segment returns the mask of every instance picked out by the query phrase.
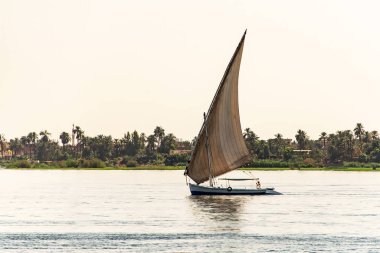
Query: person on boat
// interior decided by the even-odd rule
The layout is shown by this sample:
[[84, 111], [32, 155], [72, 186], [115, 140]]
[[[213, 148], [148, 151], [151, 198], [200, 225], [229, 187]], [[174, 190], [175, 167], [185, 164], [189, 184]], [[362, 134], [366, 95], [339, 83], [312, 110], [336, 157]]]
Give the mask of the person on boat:
[[259, 180], [256, 182], [256, 187], [257, 189], [261, 189], [261, 184]]

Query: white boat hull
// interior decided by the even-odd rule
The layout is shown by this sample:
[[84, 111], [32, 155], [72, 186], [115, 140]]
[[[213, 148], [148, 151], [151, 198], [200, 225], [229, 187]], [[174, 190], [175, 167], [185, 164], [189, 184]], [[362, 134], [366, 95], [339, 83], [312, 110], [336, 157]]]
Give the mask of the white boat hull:
[[215, 187], [210, 187], [197, 185], [189, 183], [189, 187], [192, 195], [254, 195], [275, 194], [279, 194], [278, 192], [274, 191], [274, 188], [267, 188], [259, 189], [247, 188], [249, 189], [241, 188], [235, 188], [227, 187], [229, 188]]

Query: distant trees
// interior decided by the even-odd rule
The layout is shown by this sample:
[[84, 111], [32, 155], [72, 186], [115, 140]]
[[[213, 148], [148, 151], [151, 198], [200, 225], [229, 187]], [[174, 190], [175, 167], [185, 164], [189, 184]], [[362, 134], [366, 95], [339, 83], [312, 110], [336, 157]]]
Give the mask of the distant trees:
[[319, 141], [320, 140], [321, 140], [323, 144], [323, 147], [325, 150], [327, 138], [327, 133], [326, 132], [322, 132], [320, 135]]
[[294, 156], [293, 151], [291, 147], [286, 147], [284, 150], [283, 156], [283, 160], [288, 162], [288, 161], [292, 160]]
[[38, 140], [38, 136], [36, 132], [30, 132], [27, 136], [27, 140], [29, 147], [29, 157], [32, 158], [32, 149], [33, 151], [34, 156], [36, 152], [36, 144]]
[[259, 138], [250, 128], [246, 128], [243, 133], [243, 135], [245, 142], [246, 145], [251, 154], [254, 155], [258, 150], [258, 142]]
[[82, 141], [84, 136], [84, 131], [79, 127], [81, 126], [75, 126], [74, 130], [73, 128], [73, 133], [77, 141], [77, 145], [78, 144]]
[[370, 132], [372, 133], [371, 134], [372, 140], [377, 140], [379, 138], [378, 131], [374, 130]]
[[48, 143], [49, 141], [49, 137], [51, 134], [46, 130], [42, 131], [40, 133], [41, 138], [39, 139], [44, 143]]
[[308, 135], [307, 137], [306, 132], [300, 129], [297, 132], [297, 134], [295, 136], [298, 146], [299, 149], [302, 150], [306, 148], [307, 141], [308, 139]]
[[134, 156], [139, 152], [141, 148], [140, 137], [137, 131], [136, 130], [132, 133], [131, 144], [131, 155]]
[[275, 136], [275, 140], [274, 138], [271, 142], [272, 146], [271, 151], [272, 149], [272, 154], [277, 158], [282, 158], [284, 150], [284, 141], [282, 137], [282, 134], [278, 133]]
[[359, 139], [359, 143], [361, 143], [363, 134], [364, 134], [364, 128], [362, 124], [361, 123], [357, 123], [355, 129], [354, 127], [354, 132], [355, 136]]
[[338, 130], [336, 134], [330, 134], [328, 138], [329, 143], [327, 151], [330, 163], [338, 163], [345, 160], [346, 161], [352, 161], [353, 156], [354, 152], [354, 144], [353, 135], [351, 131], [350, 130], [346, 130], [344, 131], [339, 131]]
[[111, 158], [112, 151], [113, 145], [112, 137], [110, 136], [99, 135], [97, 136], [89, 139], [87, 145], [91, 151], [91, 156], [87, 158], [98, 158], [104, 161]]
[[75, 150], [76, 152], [76, 157], [80, 157], [83, 149], [83, 142], [85, 135], [84, 137], [84, 132], [81, 128], [80, 126], [75, 126], [72, 131], [73, 137], [74, 139], [74, 135], [77, 141]]
[[267, 142], [263, 140], [259, 140], [261, 141], [258, 141], [257, 151], [257, 155], [258, 159], [269, 159], [270, 157], [270, 150], [269, 146]]
[[[169, 165], [186, 164], [191, 151], [197, 141], [196, 137], [191, 141], [178, 140], [173, 133], [166, 134], [164, 129], [159, 126], [155, 127], [150, 135], [146, 135], [135, 130], [124, 134], [122, 138], [114, 138], [109, 135], [86, 136], [80, 126], [73, 126], [72, 132], [62, 132], [59, 136], [59, 141], [52, 139], [50, 134], [46, 129], [37, 133], [33, 131], [22, 137], [10, 139], [8, 143], [4, 136], [0, 133], [0, 150], [1, 158], [11, 155], [15, 158], [55, 162], [53, 161], [72, 160], [72, 164], [84, 164], [83, 160], [100, 159], [102, 164], [135, 166], [139, 164], [165, 164]], [[273, 138], [266, 140], [261, 139], [249, 128], [244, 129], [243, 137], [247, 147], [254, 160], [270, 159], [275, 161], [295, 164], [300, 163], [305, 163], [322, 166], [332, 164], [341, 164], [345, 162], [380, 162], [380, 141], [378, 131], [366, 131], [362, 123], [357, 123], [353, 130], [341, 130], [334, 133], [321, 132], [320, 136], [315, 140], [310, 139], [305, 131], [300, 129], [296, 132], [294, 140], [284, 138], [281, 133], [275, 134]]]
[[243, 136], [247, 146], [254, 158], [259, 159], [274, 159], [286, 161], [302, 161], [307, 158], [307, 162], [312, 161], [321, 165], [336, 164], [340, 164], [344, 162], [380, 162], [380, 143], [378, 131], [365, 131], [363, 124], [357, 123], [353, 131], [349, 130], [339, 131], [329, 134], [322, 132], [317, 140], [310, 140], [306, 132], [300, 129], [295, 133], [295, 141], [285, 140], [281, 134], [276, 134], [273, 139], [261, 140], [251, 129], [247, 128], [243, 131]]
[[51, 134], [46, 130], [39, 132], [40, 138], [37, 142], [36, 147], [36, 156], [37, 160], [43, 161], [47, 161], [58, 160], [59, 158], [59, 146], [57, 142], [50, 140], [50, 136]]
[[146, 153], [149, 155], [153, 155], [151, 154], [155, 153], [156, 149], [156, 139], [154, 135], [149, 135], [147, 139]]
[[171, 134], [165, 135], [167, 136], [162, 137], [162, 139], [159, 146], [158, 151], [160, 153], [169, 154], [171, 150], [175, 149], [176, 143], [176, 139], [174, 135], [170, 133]]
[[4, 156], [5, 149], [6, 145], [6, 140], [3, 134], [0, 133], [0, 146], [2, 159]]
[[153, 134], [156, 140], [156, 141], [158, 148], [161, 144], [161, 142], [165, 135], [165, 132], [163, 128], [159, 126], [157, 126], [154, 130], [154, 134]]
[[10, 139], [9, 147], [12, 152], [12, 157], [16, 155], [21, 151], [22, 147], [22, 146], [21, 142], [19, 138], [14, 138], [16, 139]]
[[59, 137], [63, 146], [64, 151], [65, 150], [65, 146], [69, 143], [71, 139], [70, 135], [66, 132], [62, 132]]

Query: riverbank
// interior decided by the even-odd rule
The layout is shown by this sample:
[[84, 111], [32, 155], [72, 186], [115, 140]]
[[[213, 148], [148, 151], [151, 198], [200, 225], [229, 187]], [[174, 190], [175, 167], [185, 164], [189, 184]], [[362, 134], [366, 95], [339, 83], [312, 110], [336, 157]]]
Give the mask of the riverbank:
[[[116, 167], [94, 168], [62, 168], [54, 167], [32, 168], [4, 168], [2, 169], [17, 170], [184, 170], [184, 166], [138, 166], [136, 167]], [[334, 167], [328, 167], [324, 168], [242, 168], [239, 170], [260, 171], [286, 171], [290, 170], [303, 171], [374, 171], [372, 172], [380, 171], [380, 169], [353, 167], [344, 168]]]

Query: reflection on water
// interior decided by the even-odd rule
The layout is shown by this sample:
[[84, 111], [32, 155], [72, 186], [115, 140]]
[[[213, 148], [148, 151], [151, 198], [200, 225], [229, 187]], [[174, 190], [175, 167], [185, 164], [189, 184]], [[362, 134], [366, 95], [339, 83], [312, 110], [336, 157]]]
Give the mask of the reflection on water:
[[240, 216], [243, 211], [246, 198], [242, 196], [190, 196], [187, 198], [192, 212], [196, 219], [202, 222], [205, 222], [209, 224], [212, 230], [225, 231], [236, 231], [240, 230]]

